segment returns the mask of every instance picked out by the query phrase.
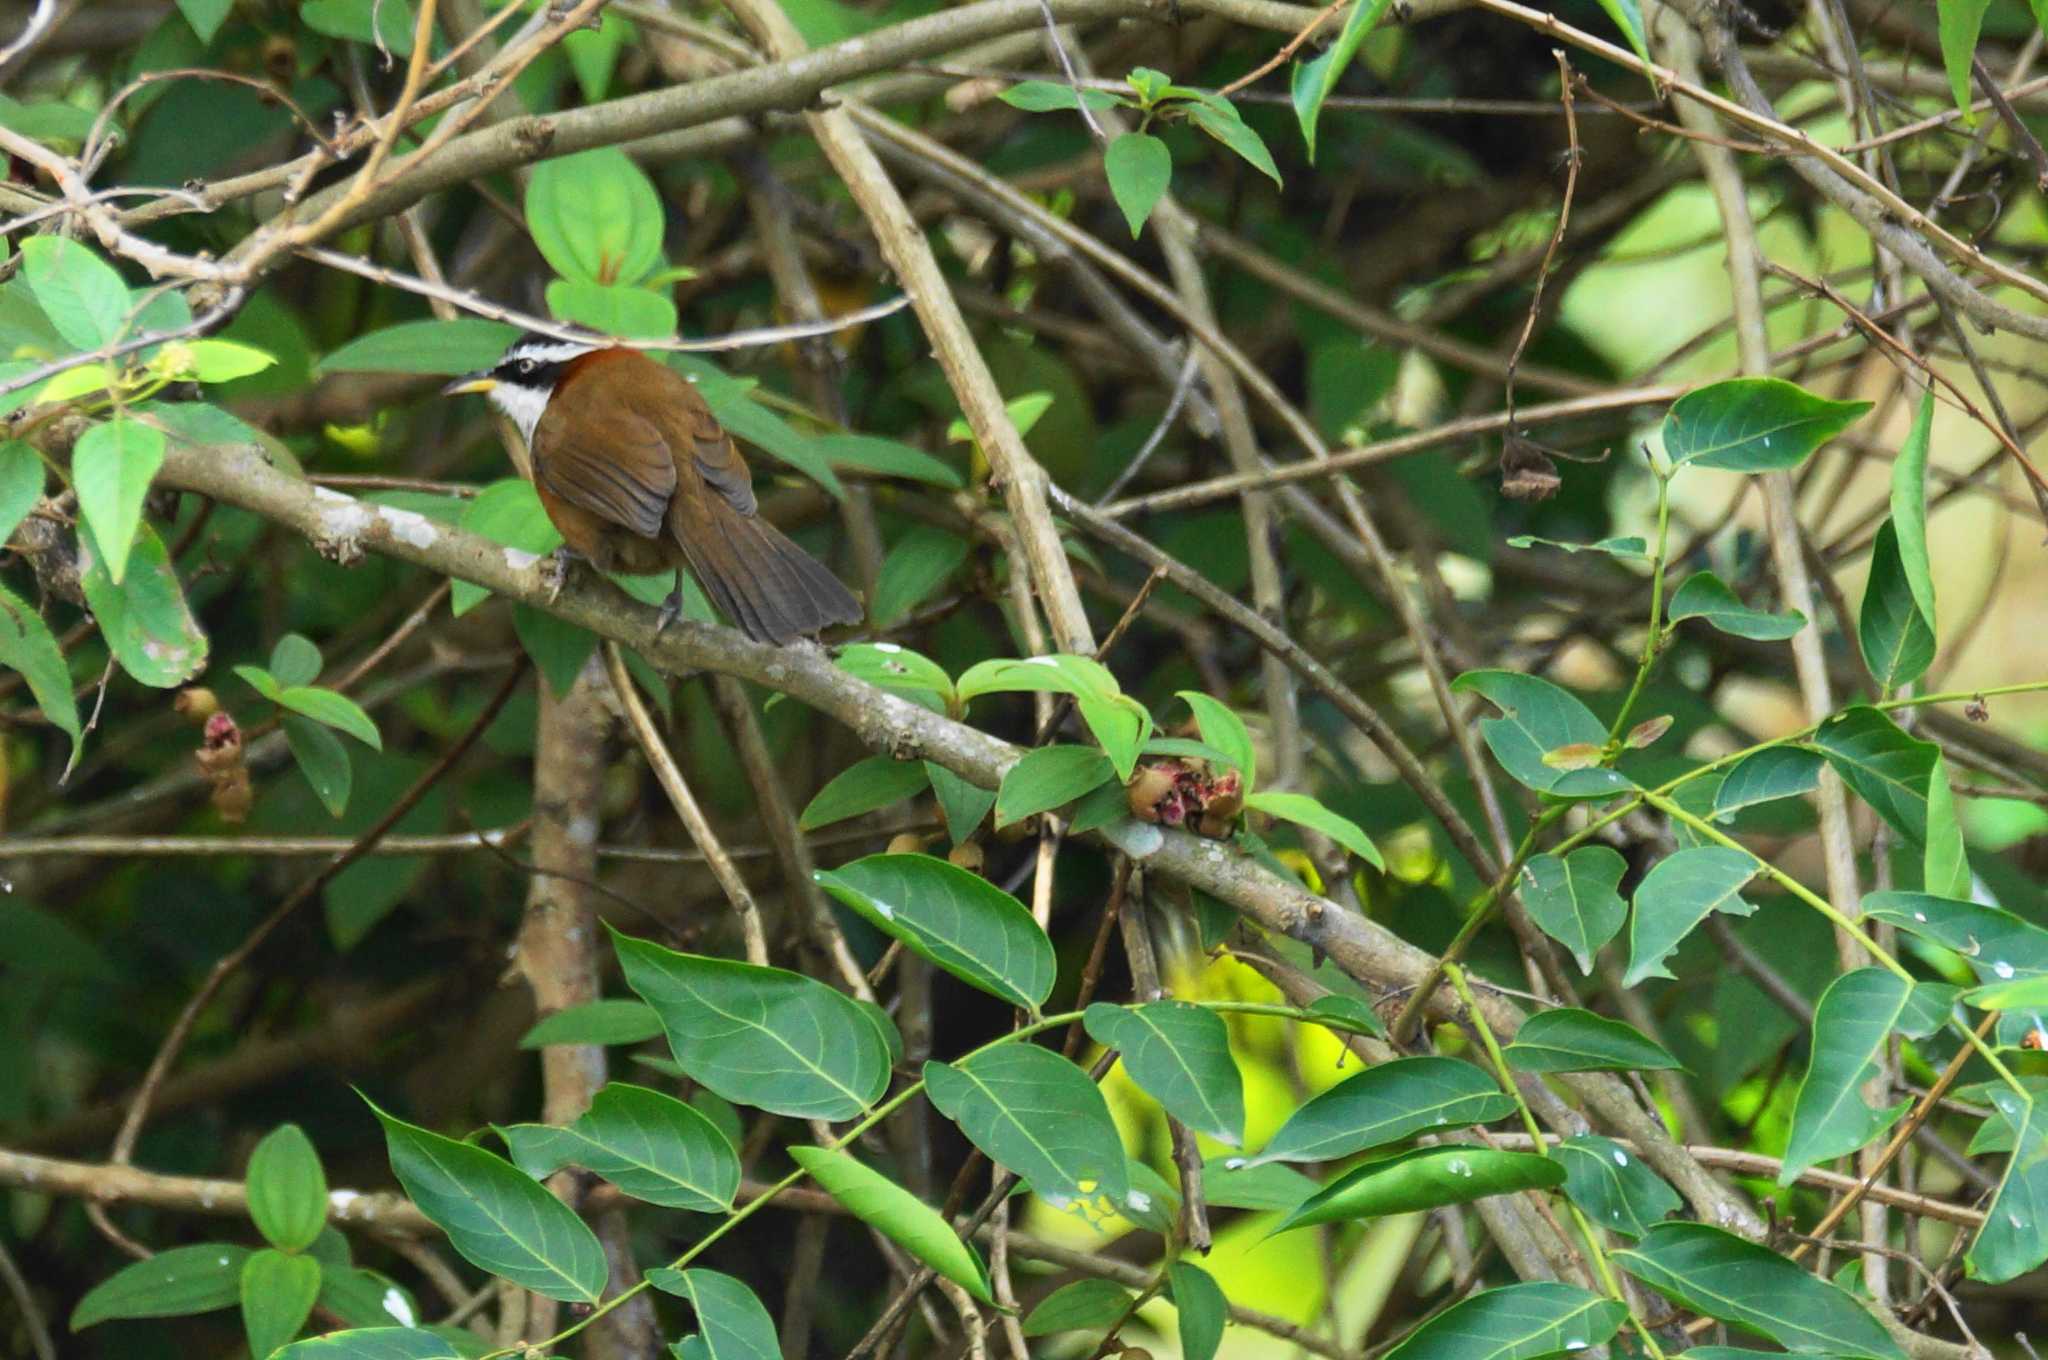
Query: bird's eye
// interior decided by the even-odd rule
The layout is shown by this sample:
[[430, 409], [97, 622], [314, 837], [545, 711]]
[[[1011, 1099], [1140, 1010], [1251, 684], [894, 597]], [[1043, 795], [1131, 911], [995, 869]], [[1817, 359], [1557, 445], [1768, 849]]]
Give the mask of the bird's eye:
[[517, 365], [518, 371], [523, 374], [533, 374], [539, 366], [534, 359], [521, 359]]

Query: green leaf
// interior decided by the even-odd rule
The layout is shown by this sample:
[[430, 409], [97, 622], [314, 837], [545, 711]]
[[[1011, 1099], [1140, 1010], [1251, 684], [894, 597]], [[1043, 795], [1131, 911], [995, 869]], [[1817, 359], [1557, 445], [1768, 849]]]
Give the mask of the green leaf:
[[1617, 1333], [1629, 1315], [1625, 1305], [1564, 1283], [1542, 1281], [1516, 1284], [1481, 1292], [1459, 1301], [1415, 1329], [1385, 1360], [1533, 1360], [1601, 1345]]
[[244, 1264], [238, 1284], [241, 1309], [252, 1360], [265, 1360], [297, 1336], [307, 1321], [320, 1292], [322, 1271], [319, 1261], [310, 1256], [292, 1255], [271, 1248], [254, 1252]]
[[175, 688], [198, 674], [204, 667], [209, 645], [188, 607], [165, 545], [150, 525], [140, 525], [129, 554], [129, 569], [120, 583], [113, 581], [89, 523], [79, 537], [79, 564], [83, 591], [108, 646], [124, 670], [140, 683], [157, 688]]
[[315, 31], [346, 40], [380, 47], [401, 60], [411, 55], [414, 17], [407, 0], [304, 0], [299, 12], [300, 21]]
[[933, 595], [958, 569], [968, 556], [968, 543], [958, 535], [936, 527], [920, 526], [909, 531], [889, 552], [880, 567], [869, 617], [876, 628], [889, 628]]
[[523, 648], [559, 698], [568, 694], [596, 649], [597, 637], [590, 631], [536, 607], [520, 602], [514, 604], [512, 613], [514, 630]]
[[1739, 894], [1760, 869], [1758, 861], [1745, 852], [1717, 845], [1683, 848], [1661, 860], [1647, 873], [1634, 894], [1634, 914], [1630, 932], [1631, 956], [1623, 985], [1633, 987], [1650, 978], [1669, 978], [1673, 976], [1664, 965], [1667, 956], [1715, 910], [1734, 916], [1749, 916], [1757, 909]]
[[339, 1332], [294, 1343], [276, 1354], [273, 1360], [464, 1360], [464, 1354], [448, 1340], [432, 1331], [415, 1327], [372, 1327]]
[[1977, 120], [1972, 97], [1972, 63], [1990, 0], [1936, 0], [1939, 44], [1954, 98], [1966, 126], [1974, 126]]
[[1849, 787], [1897, 831], [1918, 846], [1925, 843], [1928, 791], [1939, 747], [1909, 736], [1881, 710], [1858, 704], [1822, 722], [1812, 741]]
[[921, 654], [893, 643], [854, 643], [838, 650], [834, 663], [849, 674], [868, 683], [890, 691], [937, 712], [947, 713], [956, 700], [953, 682], [945, 670]]
[[1648, 64], [1652, 59], [1646, 42], [1644, 22], [1637, 0], [1600, 0], [1601, 7], [1614, 22], [1638, 57]]
[[1084, 1022], [1089, 1035], [1107, 1048], [1118, 1049], [1127, 1072], [1137, 1085], [1186, 1126], [1230, 1147], [1241, 1147], [1245, 1115], [1242, 1078], [1229, 1050], [1227, 1025], [1214, 1011], [1187, 1002], [1169, 999], [1129, 1006], [1093, 1003], [1085, 1011]]
[[130, 550], [141, 520], [143, 502], [165, 455], [165, 441], [162, 432], [131, 418], [117, 417], [89, 428], [79, 439], [73, 456], [72, 473], [80, 510], [106, 554], [106, 568], [113, 583], [122, 583]]
[[1070, 111], [1079, 109], [1084, 102], [1088, 108], [1100, 110], [1118, 106], [1127, 102], [1105, 90], [1091, 89], [1076, 90], [1072, 85], [1040, 80], [1026, 80], [1012, 85], [997, 96], [1004, 102], [1026, 112]]
[[612, 1183], [625, 1195], [650, 1204], [705, 1213], [730, 1211], [740, 1181], [738, 1155], [722, 1131], [705, 1115], [672, 1096], [632, 1084], [611, 1081], [595, 1094], [587, 1111], [566, 1127], [524, 1123], [501, 1129], [515, 1164], [531, 1178], [543, 1179], [565, 1165], [578, 1165]]
[[2001, 1085], [1993, 1085], [1986, 1097], [2013, 1130], [2013, 1151], [1978, 1236], [1965, 1257], [1970, 1276], [1990, 1284], [2002, 1283], [2038, 1269], [2048, 1258], [2048, 1234], [2041, 1225], [2048, 1221], [2048, 1121], [2039, 1102]]
[[521, 1049], [535, 1049], [552, 1045], [593, 1045], [604, 1046], [638, 1043], [662, 1034], [661, 1018], [644, 1001], [623, 999], [603, 999], [565, 1008], [536, 1022], [518, 1042]]
[[1557, 549], [1573, 555], [1582, 552], [1592, 552], [1611, 556], [1623, 560], [1649, 560], [1646, 540], [1639, 536], [1610, 537], [1591, 543], [1562, 541], [1533, 535], [1517, 535], [1506, 539], [1508, 545], [1520, 549], [1527, 549], [1539, 546]]
[[415, 1205], [446, 1233], [453, 1249], [471, 1263], [518, 1286], [560, 1301], [596, 1304], [606, 1284], [608, 1271], [603, 1249], [589, 1227], [568, 1206], [511, 1164], [474, 1145], [441, 1136], [393, 1117], [366, 1099], [384, 1129], [391, 1168]]
[[292, 756], [315, 793], [333, 817], [342, 817], [349, 799], [353, 774], [350, 753], [328, 727], [296, 714], [285, 714], [281, 721]]
[[1673, 1069], [1682, 1066], [1666, 1049], [1628, 1024], [1581, 1009], [1560, 1008], [1538, 1012], [1522, 1024], [1503, 1053], [1512, 1066], [1530, 1072], [1621, 1071]]
[[525, 213], [536, 247], [562, 279], [600, 284], [636, 284], [659, 267], [665, 220], [661, 200], [651, 180], [625, 152], [615, 147], [603, 147], [541, 161], [533, 168], [524, 198]]
[[[460, 527], [536, 559], [562, 546], [562, 540], [539, 501], [534, 485], [524, 478], [513, 477], [494, 482], [479, 492], [462, 512]], [[484, 587], [460, 580], [452, 582], [450, 607], [452, 615], [460, 617], [491, 594]]]
[[1792, 383], [1777, 378], [1737, 378], [1696, 389], [1672, 404], [1663, 426], [1664, 451], [1672, 463], [1747, 473], [1792, 469], [1870, 409], [1871, 402], [1835, 402], [1814, 395]]
[[1223, 754], [1241, 775], [1243, 792], [1248, 795], [1255, 791], [1257, 770], [1256, 749], [1242, 718], [1226, 705], [1206, 694], [1197, 691], [1183, 690], [1176, 695], [1190, 708], [1203, 741]]
[[387, 1276], [373, 1270], [324, 1262], [322, 1285], [317, 1301], [319, 1307], [336, 1316], [345, 1326], [361, 1328], [411, 1327], [420, 1315], [417, 1303], [404, 1288]]
[[1211, 1206], [1240, 1208], [1264, 1211], [1291, 1211], [1318, 1189], [1317, 1182], [1291, 1168], [1276, 1164], [1253, 1166], [1232, 1165], [1240, 1159], [1210, 1159], [1202, 1168], [1204, 1197]]
[[613, 939], [628, 985], [660, 1014], [674, 1058], [690, 1077], [730, 1101], [800, 1118], [846, 1119], [866, 1109], [887, 1087], [890, 1059], [881, 1035], [853, 1000], [819, 981], [783, 970], [681, 953], [613, 932]]
[[1246, 123], [1234, 105], [1223, 98], [1201, 99], [1189, 107], [1190, 116], [1195, 124], [1228, 149], [1280, 186], [1284, 184], [1270, 151], [1259, 134]]
[[34, 609], [4, 586], [0, 586], [0, 664], [20, 673], [42, 712], [52, 725], [70, 737], [72, 749], [70, 760], [76, 762], [82, 743], [82, 730], [68, 666], [46, 623]]
[[1245, 796], [1245, 807], [1306, 827], [1327, 837], [1381, 871], [1385, 871], [1384, 861], [1376, 846], [1357, 824], [1324, 806], [1319, 800], [1305, 794], [1271, 791], [1257, 791]]
[[1056, 745], [1029, 750], [1004, 773], [995, 804], [995, 826], [999, 829], [1033, 815], [1069, 804], [1115, 777], [1116, 771], [1109, 758], [1096, 748], [1067, 745]]
[[38, 235], [21, 244], [22, 273], [40, 308], [58, 334], [77, 351], [98, 350], [120, 339], [127, 327], [131, 303], [129, 290], [117, 272], [89, 248], [74, 241], [53, 235]]
[[1636, 1278], [1684, 1307], [1757, 1333], [1791, 1350], [1870, 1360], [1904, 1360], [1903, 1353], [1878, 1321], [1845, 1290], [1816, 1276], [1769, 1249], [1707, 1224], [1670, 1222], [1651, 1227], [1635, 1247], [1614, 1253], [1614, 1260]]
[[1483, 720], [1480, 725], [1483, 737], [1496, 759], [1511, 777], [1530, 788], [1561, 798], [1601, 798], [1624, 792], [1633, 786], [1619, 772], [1603, 768], [1558, 769], [1546, 762], [1545, 755], [1561, 747], [1580, 745], [1605, 746], [1607, 729], [1578, 699], [1560, 687], [1534, 676], [1506, 670], [1481, 670], [1462, 674], [1451, 684], [1454, 690], [1479, 694], [1502, 710], [1503, 717]]
[[1311, 162], [1315, 159], [1319, 117], [1325, 102], [1353, 60], [1362, 41], [1390, 7], [1391, 0], [1355, 0], [1346, 13], [1344, 25], [1333, 43], [1314, 59], [1295, 65], [1292, 81], [1292, 102], [1302, 130], [1307, 153]]
[[1437, 1055], [1397, 1059], [1359, 1072], [1313, 1098], [1294, 1113], [1259, 1153], [1243, 1162], [1244, 1166], [1279, 1161], [1322, 1161], [1399, 1141], [1417, 1132], [1491, 1122], [1513, 1113], [1516, 1105], [1487, 1073], [1470, 1063]]
[[1862, 906], [1866, 916], [1931, 941], [1962, 956], [1981, 982], [1997, 982], [2048, 974], [2048, 931], [2010, 912], [1971, 901], [1946, 898], [1918, 892], [1888, 891], [1866, 894]]
[[1681, 1197], [1653, 1170], [1618, 1144], [1597, 1135], [1579, 1135], [1552, 1146], [1552, 1155], [1566, 1168], [1565, 1194], [1594, 1224], [1630, 1237], [1639, 1237], [1653, 1225], [1683, 1207]]
[[1697, 617], [1723, 633], [1758, 641], [1776, 641], [1791, 638], [1807, 625], [1804, 615], [1795, 609], [1777, 613], [1754, 609], [1744, 605], [1731, 589], [1712, 572], [1700, 571], [1679, 586], [1669, 602], [1669, 619], [1673, 624]]
[[1110, 142], [1103, 156], [1104, 170], [1113, 196], [1130, 227], [1134, 240], [1138, 237], [1150, 212], [1167, 190], [1172, 174], [1171, 154], [1164, 142], [1148, 133], [1124, 132]]
[[946, 861], [924, 854], [882, 854], [869, 856], [814, 876], [832, 895], [876, 927], [955, 976], [1018, 1007], [1035, 1012], [1050, 993], [1058, 969], [1052, 945], [1029, 911], [1015, 898], [979, 876]]
[[800, 829], [809, 831], [896, 804], [921, 792], [930, 783], [924, 764], [914, 761], [900, 761], [886, 755], [865, 758], [844, 770], [821, 788], [799, 816]]
[[452, 377], [491, 368], [520, 333], [516, 325], [468, 317], [407, 322], [362, 334], [321, 359], [314, 370], [316, 376], [345, 372], [395, 372]]
[[1738, 812], [1763, 803], [1816, 791], [1826, 762], [1819, 754], [1802, 746], [1769, 746], [1741, 759], [1728, 771], [1715, 793], [1712, 818], [1723, 822]]
[[1022, 1322], [1022, 1333], [1029, 1338], [1067, 1331], [1105, 1329], [1124, 1315], [1134, 1297], [1129, 1289], [1110, 1280], [1099, 1278], [1084, 1278], [1058, 1288], [1032, 1309]]
[[22, 440], [0, 440], [0, 543], [6, 543], [42, 496], [46, 478], [45, 465], [33, 446]]
[[363, 709], [352, 700], [336, 691], [308, 686], [295, 686], [281, 690], [276, 701], [283, 707], [352, 736], [374, 749], [382, 750], [381, 738], [374, 723]]
[[1964, 994], [1962, 999], [1975, 1008], [1991, 1011], [2048, 1009], [2048, 976], [2037, 975], [1973, 988]]
[[671, 1349], [682, 1360], [780, 1360], [781, 1354], [774, 1323], [754, 1292], [744, 1282], [720, 1272], [700, 1268], [683, 1271], [663, 1266], [647, 1272], [646, 1279], [656, 1288], [689, 1301], [700, 1330]]
[[993, 791], [982, 789], [935, 762], [926, 761], [924, 766], [932, 788], [942, 810], [951, 840], [958, 844], [970, 839], [994, 806], [996, 795]]
[[[274, 645], [265, 668], [278, 687], [310, 685], [319, 675], [325, 663], [317, 646], [304, 636], [296, 633], [286, 633]], [[275, 698], [274, 694], [266, 693], [266, 697]]]
[[188, 371], [192, 379], [202, 383], [221, 383], [252, 375], [274, 366], [278, 361], [273, 355], [252, 346], [225, 340], [207, 338], [185, 342], [190, 357]]
[[1110, 757], [1120, 779], [1128, 782], [1153, 724], [1145, 708], [1124, 694], [1108, 669], [1090, 658], [1067, 655], [1051, 655], [1025, 659], [997, 658], [978, 663], [960, 676], [955, 689], [962, 704], [984, 694], [999, 692], [1048, 692], [1072, 695], [1088, 729]]
[[288, 1252], [302, 1251], [313, 1244], [325, 1225], [328, 1211], [327, 1184], [319, 1157], [311, 1142], [297, 1124], [287, 1123], [270, 1132], [252, 1151], [246, 1175], [249, 1214], [261, 1235], [273, 1246]]
[[240, 1271], [251, 1253], [247, 1247], [225, 1244], [201, 1244], [168, 1249], [126, 1266], [88, 1291], [75, 1307], [69, 1322], [74, 1332], [107, 1320], [183, 1316], [230, 1307], [238, 1303]]
[[1913, 425], [1893, 465], [1890, 493], [1890, 519], [1896, 534], [1901, 566], [1922, 619], [1932, 630], [1936, 621], [1935, 591], [1927, 542], [1926, 483], [1935, 397], [1931, 385], [1923, 392]]
[[1175, 1261], [1168, 1266], [1169, 1289], [1177, 1315], [1177, 1326], [1181, 1360], [1213, 1360], [1222, 1339], [1228, 1318], [1228, 1299], [1213, 1277], [1199, 1266], [1189, 1261]]
[[1945, 1019], [1947, 1007], [1930, 1008], [1913, 984], [1882, 968], [1858, 968], [1836, 978], [1823, 993], [1814, 1014], [1810, 1063], [1798, 1090], [1778, 1184], [1788, 1187], [1808, 1168], [1859, 1149], [1888, 1130], [1912, 1103], [1907, 1099], [1886, 1110], [1872, 1110], [1861, 1096], [1861, 1088], [1877, 1071], [1893, 1030], [1920, 1038], [1930, 1032], [1928, 1010], [1936, 1027]]
[[550, 312], [558, 321], [580, 326], [604, 335], [630, 339], [666, 339], [675, 336], [679, 324], [675, 304], [667, 295], [631, 285], [604, 284], [578, 279], [557, 279], [548, 284], [544, 295]]
[[1621, 854], [1604, 845], [1587, 845], [1562, 858], [1551, 854], [1536, 855], [1524, 866], [1515, 890], [1533, 922], [1544, 932], [1570, 951], [1585, 974], [1592, 974], [1596, 952], [1617, 934], [1627, 918], [1627, 905], [1616, 890], [1628, 867]]
[[959, 1237], [937, 1210], [845, 1152], [818, 1147], [795, 1146], [788, 1149], [793, 1160], [853, 1216], [875, 1228], [944, 1278], [953, 1281], [982, 1303], [995, 1303], [986, 1269], [976, 1251]]
[[1946, 897], [1968, 897], [1974, 880], [1968, 860], [1967, 849], [1944, 757], [1937, 755], [1930, 777], [1926, 844], [1923, 859], [1923, 887], [1927, 892]]
[[833, 464], [861, 471], [916, 480], [948, 489], [961, 489], [965, 484], [963, 477], [953, 466], [923, 451], [900, 441], [862, 434], [844, 433], [821, 435], [814, 442], [820, 453]]
[[1889, 693], [1922, 677], [1933, 662], [1937, 642], [1927, 620], [1922, 617], [1905, 570], [1894, 524], [1888, 519], [1881, 524], [1873, 541], [1870, 568], [1858, 620], [1859, 643], [1868, 669], [1882, 691]]
[[1333, 993], [1316, 999], [1307, 1009], [1314, 1022], [1332, 1030], [1367, 1035], [1384, 1039], [1388, 1037], [1386, 1027], [1368, 1003], [1356, 997]]
[[178, 8], [203, 45], [209, 44], [232, 9], [234, 0], [178, 0]]
[[232, 668], [233, 673], [265, 699], [275, 703], [282, 692], [282, 688], [274, 676], [265, 668], [249, 665], [237, 665]]
[[1040, 1198], [1059, 1210], [1078, 1208], [1091, 1217], [1124, 1210], [1127, 1193], [1126, 1159], [1122, 1143], [1100, 1091], [1080, 1068], [1057, 1054], [1027, 1042], [1007, 1042], [983, 1050], [956, 1064], [928, 1061], [923, 1070], [930, 1101], [991, 1159], [1022, 1177]]
[[1316, 1224], [1380, 1217], [1466, 1203], [1491, 1196], [1563, 1185], [1565, 1168], [1545, 1155], [1457, 1145], [1422, 1147], [1363, 1164], [1336, 1179], [1295, 1209], [1272, 1230], [1273, 1235]]

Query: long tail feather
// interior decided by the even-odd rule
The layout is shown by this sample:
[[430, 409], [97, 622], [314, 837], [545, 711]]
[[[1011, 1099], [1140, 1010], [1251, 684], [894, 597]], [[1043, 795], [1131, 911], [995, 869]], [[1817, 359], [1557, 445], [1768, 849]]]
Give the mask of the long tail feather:
[[860, 604], [840, 580], [772, 525], [752, 515], [746, 515], [714, 501], [696, 524], [673, 526], [691, 570], [714, 604], [740, 629], [755, 640], [780, 644], [837, 623], [856, 623], [863, 617]]

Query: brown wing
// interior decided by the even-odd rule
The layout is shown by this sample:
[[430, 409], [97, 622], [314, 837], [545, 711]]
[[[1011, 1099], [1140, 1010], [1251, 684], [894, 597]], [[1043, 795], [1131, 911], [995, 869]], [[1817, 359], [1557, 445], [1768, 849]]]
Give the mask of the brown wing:
[[578, 381], [568, 381], [549, 403], [535, 429], [532, 453], [536, 478], [557, 497], [645, 538], [658, 537], [678, 485], [677, 461], [659, 423], [647, 419], [616, 398], [621, 388], [630, 389], [609, 366]]
[[717, 422], [700, 393], [685, 379], [663, 366], [659, 385], [651, 381], [643, 395], [651, 399], [643, 409], [663, 427], [668, 440], [676, 450], [678, 475], [686, 476], [693, 470], [709, 488], [740, 514], [752, 516], [758, 511], [750, 471], [732, 439]]

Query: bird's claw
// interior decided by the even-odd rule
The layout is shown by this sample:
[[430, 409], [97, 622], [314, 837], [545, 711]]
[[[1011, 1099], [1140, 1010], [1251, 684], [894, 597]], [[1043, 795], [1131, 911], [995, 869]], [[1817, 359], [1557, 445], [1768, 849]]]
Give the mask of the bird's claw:
[[541, 569], [542, 579], [547, 591], [547, 600], [550, 605], [555, 604], [569, 577], [571, 562], [574, 555], [567, 545], [559, 547], [545, 559]]
[[656, 637], [662, 635], [668, 628], [679, 620], [683, 612], [683, 594], [680, 580], [660, 606], [656, 627]]

